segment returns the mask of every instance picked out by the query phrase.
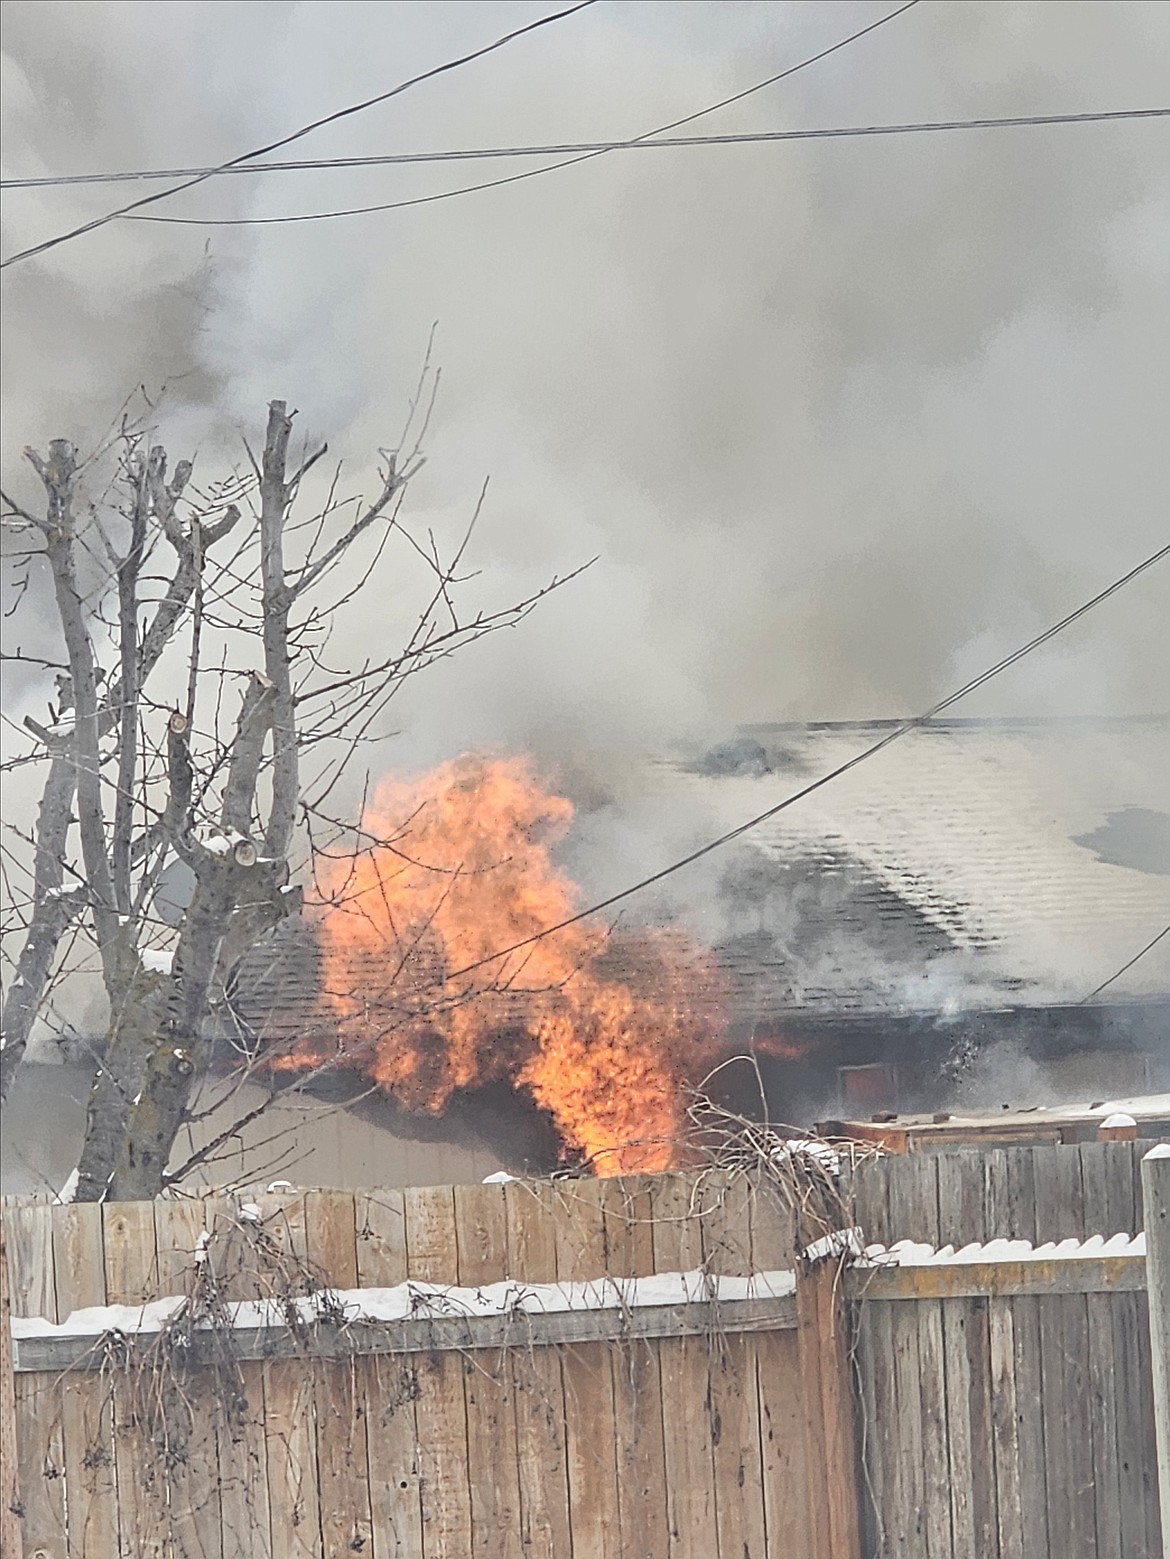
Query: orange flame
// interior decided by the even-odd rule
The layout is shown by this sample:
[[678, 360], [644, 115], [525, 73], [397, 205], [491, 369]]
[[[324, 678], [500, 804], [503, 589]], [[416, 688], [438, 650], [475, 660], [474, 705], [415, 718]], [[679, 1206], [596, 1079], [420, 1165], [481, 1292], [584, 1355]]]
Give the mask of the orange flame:
[[794, 1063], [804, 1062], [808, 1057], [812, 1047], [809, 1041], [796, 1040], [789, 1036], [774, 1032], [755, 1033], [753, 1037], [753, 1048], [758, 1053], [779, 1061]]
[[[328, 902], [320, 923], [325, 995], [345, 1058], [409, 1108], [440, 1113], [456, 1090], [506, 1079], [551, 1112], [565, 1145], [584, 1154], [599, 1174], [663, 1170], [679, 1162], [688, 1082], [697, 1082], [717, 1052], [726, 1026], [718, 971], [713, 956], [676, 931], [610, 934], [595, 920], [582, 921], [501, 959], [498, 952], [574, 915], [576, 888], [552, 861], [551, 848], [570, 826], [571, 803], [542, 789], [525, 760], [468, 757], [443, 766], [418, 783], [383, 782], [362, 822], [366, 833], [384, 842], [350, 859], [317, 858], [317, 879]], [[320, 1043], [303, 1040], [280, 1065], [305, 1067], [326, 1059]]]

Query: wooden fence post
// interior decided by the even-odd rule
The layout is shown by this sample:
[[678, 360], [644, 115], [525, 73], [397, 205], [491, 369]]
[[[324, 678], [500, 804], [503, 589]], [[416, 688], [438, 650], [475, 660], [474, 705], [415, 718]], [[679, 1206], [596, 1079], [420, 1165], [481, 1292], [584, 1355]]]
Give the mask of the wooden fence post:
[[809, 1559], [861, 1559], [860, 1503], [852, 1381], [851, 1332], [839, 1257], [833, 1256], [810, 1265], [797, 1261], [796, 1303], [809, 1508]]
[[1160, 1509], [1163, 1532], [1163, 1552], [1170, 1555], [1170, 1143], [1163, 1143], [1151, 1149], [1143, 1158], [1141, 1168], [1147, 1250], [1146, 1265]]
[[0, 1214], [0, 1502], [0, 1555], [18, 1558], [22, 1548], [18, 1478], [15, 1388], [5, 1224]]

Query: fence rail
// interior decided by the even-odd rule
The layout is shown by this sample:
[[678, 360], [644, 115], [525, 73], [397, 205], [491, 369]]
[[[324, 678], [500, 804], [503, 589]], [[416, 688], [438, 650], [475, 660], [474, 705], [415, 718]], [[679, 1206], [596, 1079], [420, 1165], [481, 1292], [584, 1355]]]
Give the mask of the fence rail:
[[857, 1301], [930, 1300], [1145, 1292], [1147, 1267], [1143, 1256], [1089, 1257], [1081, 1259], [995, 1260], [947, 1265], [908, 1266], [849, 1273], [846, 1292]]
[[[300, 1324], [310, 1330], [313, 1359], [340, 1360], [370, 1356], [540, 1347], [601, 1342], [617, 1343], [791, 1330], [798, 1324], [792, 1293], [755, 1298], [688, 1298], [657, 1305], [611, 1301], [585, 1308], [547, 1312], [517, 1308], [501, 1314], [438, 1314], [384, 1322], [362, 1318], [340, 1321], [332, 1318], [337, 1304], [360, 1297], [360, 1290], [341, 1296], [327, 1290], [321, 1295], [322, 1309]], [[110, 1369], [144, 1361], [165, 1333], [167, 1323], [123, 1332], [125, 1307], [118, 1307], [118, 1317], [79, 1332], [63, 1327], [59, 1335], [24, 1331], [14, 1322], [14, 1371], [22, 1373]], [[262, 1325], [232, 1324], [231, 1355], [240, 1362], [302, 1358], [307, 1350], [303, 1331], [276, 1317]], [[212, 1366], [223, 1356], [223, 1334], [206, 1323], [183, 1340], [189, 1367]], [[789, 1274], [761, 1274], [762, 1286]]]

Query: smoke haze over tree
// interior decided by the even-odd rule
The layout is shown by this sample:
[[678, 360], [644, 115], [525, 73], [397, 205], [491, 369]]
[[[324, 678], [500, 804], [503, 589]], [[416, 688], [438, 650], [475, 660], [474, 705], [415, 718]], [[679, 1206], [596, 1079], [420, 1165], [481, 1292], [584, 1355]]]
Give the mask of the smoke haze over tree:
[[[899, 714], [919, 708], [1151, 549], [1165, 531], [1170, 129], [1162, 121], [768, 146], [621, 153], [478, 195], [343, 221], [239, 228], [119, 223], [6, 272], [4, 470], [25, 440], [60, 434], [91, 441], [135, 383], [170, 381], [168, 443], [224, 451], [264, 398], [280, 393], [356, 460], [398, 425], [435, 319], [444, 386], [413, 508], [447, 531], [465, 522], [484, 473], [494, 479], [474, 554], [487, 590], [525, 586], [597, 552], [599, 564], [552, 608], [395, 713], [404, 735], [379, 751], [383, 766], [415, 767], [477, 743], [529, 748], [561, 768], [576, 791], [607, 793], [625, 749], [720, 737], [738, 721]], [[542, 15], [532, 4], [12, 4], [5, 5], [6, 171], [9, 175], [214, 162]], [[635, 135], [742, 89], [883, 14], [883, 6], [603, 4], [300, 144], [304, 157]], [[710, 132], [1156, 106], [1163, 100], [1170, 12], [1148, 4], [925, 3], [885, 28], [693, 129]], [[1159, 572], [993, 690], [970, 711], [1115, 713], [1167, 708], [1166, 584]], [[405, 199], [518, 170], [497, 163], [223, 178], [155, 209], [174, 215], [262, 216]], [[5, 254], [119, 202], [126, 186], [14, 193], [6, 199]]]

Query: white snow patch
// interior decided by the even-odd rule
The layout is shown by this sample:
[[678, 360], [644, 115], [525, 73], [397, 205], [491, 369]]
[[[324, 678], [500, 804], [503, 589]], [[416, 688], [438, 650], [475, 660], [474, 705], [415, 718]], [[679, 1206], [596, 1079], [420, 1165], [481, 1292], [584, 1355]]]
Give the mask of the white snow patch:
[[847, 1229], [836, 1231], [812, 1242], [804, 1249], [803, 1256], [806, 1261], [813, 1263], [835, 1255], [848, 1254], [858, 1258], [864, 1253], [863, 1232], [858, 1226]]
[[780, 1160], [787, 1157], [809, 1159], [820, 1164], [834, 1176], [840, 1172], [840, 1154], [828, 1143], [817, 1139], [793, 1138], [784, 1141], [772, 1149], [771, 1156], [773, 1160]]
[[267, 1186], [267, 1192], [272, 1193], [280, 1191], [291, 1191], [295, 1189], [290, 1181], [281, 1179], [274, 1181]]
[[1048, 1116], [1065, 1118], [1072, 1116], [1107, 1116], [1116, 1112], [1130, 1114], [1139, 1120], [1167, 1116], [1170, 1112], [1170, 1093], [1142, 1095], [1104, 1101], [1057, 1106], [1038, 1113]]
[[65, 1322], [55, 1325], [40, 1317], [12, 1318], [12, 1334], [15, 1340], [25, 1337], [92, 1337], [96, 1339], [108, 1333], [127, 1333], [158, 1332], [187, 1302], [184, 1296], [172, 1296], [141, 1305], [111, 1305], [87, 1308], [72, 1312]]
[[1144, 1155], [1144, 1159], [1161, 1159], [1170, 1158], [1170, 1142], [1157, 1144]]
[[63, 1186], [55, 1199], [55, 1204], [62, 1205], [72, 1203], [75, 1198], [79, 1182], [79, 1167], [74, 1169]]
[[[295, 1301], [299, 1319], [306, 1324], [322, 1319], [346, 1322], [389, 1322], [447, 1317], [512, 1316], [629, 1309], [790, 1297], [795, 1291], [795, 1275], [790, 1271], [764, 1271], [743, 1278], [718, 1275], [699, 1269], [684, 1273], [668, 1273], [629, 1279], [607, 1277], [593, 1281], [534, 1284], [506, 1281], [474, 1288], [411, 1281], [389, 1288], [323, 1290]], [[58, 1325], [39, 1317], [12, 1319], [14, 1338], [97, 1337], [110, 1332], [128, 1333], [159, 1332], [187, 1301], [180, 1295], [138, 1306], [114, 1305], [76, 1311]], [[226, 1307], [234, 1328], [277, 1328], [287, 1324], [287, 1304], [276, 1300], [244, 1300]]]
[[1136, 1128], [1137, 1122], [1131, 1114], [1119, 1110], [1107, 1116], [1101, 1123], [1101, 1129], [1113, 1129]]
[[146, 971], [163, 973], [169, 975], [172, 971], [174, 952], [170, 950], [152, 949], [141, 950], [140, 959], [143, 967]]
[[858, 1265], [871, 1267], [884, 1266], [915, 1267], [937, 1265], [964, 1265], [1003, 1262], [1024, 1262], [1056, 1260], [1085, 1260], [1119, 1256], [1146, 1256], [1145, 1234], [1118, 1233], [1112, 1236], [1096, 1235], [1080, 1240], [1074, 1238], [1034, 1245], [1026, 1240], [1001, 1238], [982, 1243], [972, 1243], [957, 1249], [950, 1244], [937, 1248], [929, 1244], [905, 1240], [888, 1246], [872, 1245], [866, 1248]]
[[210, 1242], [210, 1232], [205, 1230], [199, 1235], [193, 1255], [194, 1264], [201, 1266], [205, 1264], [208, 1258], [208, 1249]]
[[500, 1170], [487, 1175], [483, 1180], [482, 1184], [502, 1184], [511, 1182], [516, 1178], [504, 1170]]
[[237, 1210], [237, 1218], [240, 1222], [249, 1223], [258, 1223], [262, 1221], [262, 1212], [258, 1205], [252, 1202], [247, 1202], [240, 1205]]

